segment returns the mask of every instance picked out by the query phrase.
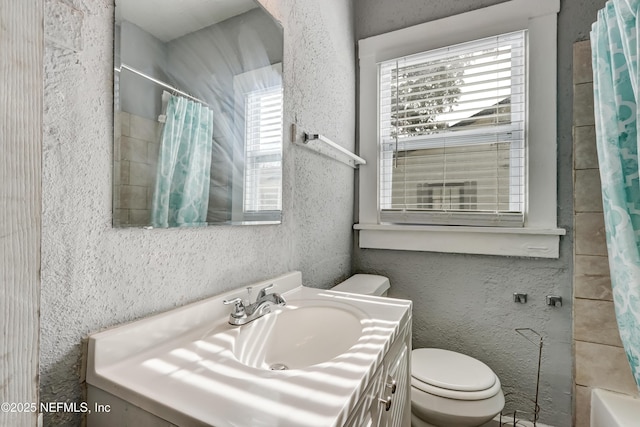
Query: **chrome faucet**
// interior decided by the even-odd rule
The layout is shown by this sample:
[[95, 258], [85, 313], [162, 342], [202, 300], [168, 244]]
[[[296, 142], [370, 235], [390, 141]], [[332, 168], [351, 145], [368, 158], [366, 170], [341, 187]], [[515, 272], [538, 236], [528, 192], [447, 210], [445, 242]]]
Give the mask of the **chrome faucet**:
[[234, 308], [229, 317], [229, 324], [236, 326], [241, 326], [261, 317], [271, 312], [271, 307], [275, 305], [278, 306], [283, 306], [287, 303], [282, 296], [276, 293], [266, 294], [275, 285], [271, 284], [259, 291], [258, 296], [255, 302], [251, 304], [251, 287], [247, 287], [248, 297], [247, 301], [239, 297], [229, 300], [222, 301], [226, 305], [234, 304]]

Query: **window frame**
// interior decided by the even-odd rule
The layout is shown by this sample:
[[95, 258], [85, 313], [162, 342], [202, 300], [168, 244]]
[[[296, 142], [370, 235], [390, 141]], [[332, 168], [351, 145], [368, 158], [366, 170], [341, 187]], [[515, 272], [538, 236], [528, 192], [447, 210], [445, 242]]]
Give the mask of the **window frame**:
[[[523, 153], [525, 149], [524, 131], [526, 111], [510, 108], [510, 119], [508, 123], [484, 125], [471, 130], [447, 129], [394, 139], [391, 134], [393, 119], [392, 108], [393, 64], [403, 63], [424, 64], [436, 60], [435, 56], [441, 60], [450, 55], [451, 48], [458, 54], [472, 52], [469, 43], [479, 42], [472, 45], [475, 53], [483, 47], [507, 46], [510, 41], [517, 47], [509, 51], [517, 54], [516, 64], [508, 68], [512, 78], [508, 86], [510, 93], [511, 105], [523, 108], [526, 104], [526, 80], [517, 77], [526, 75], [527, 30], [518, 31], [474, 40], [465, 43], [420, 53], [406, 57], [396, 58], [378, 64], [378, 106], [379, 144], [381, 160], [379, 166], [379, 217], [381, 222], [418, 225], [462, 225], [516, 227], [523, 226], [524, 189], [525, 185], [524, 180], [525, 169]], [[497, 139], [509, 144], [509, 149], [511, 161], [509, 165], [509, 208], [493, 212], [484, 209], [464, 211], [443, 209], [421, 211], [417, 209], [405, 210], [391, 207], [394, 185], [392, 168], [395, 150], [402, 152], [432, 148], [481, 146], [489, 142], [494, 143]], [[391, 99], [391, 106], [386, 105], [385, 99]], [[442, 184], [430, 184], [428, 186], [447, 185], [445, 180]], [[512, 132], [521, 137], [511, 137]], [[460, 120], [468, 120], [473, 118], [469, 117]], [[510, 55], [509, 62], [514, 58]]]
[[[233, 153], [233, 164], [231, 220], [235, 223], [250, 223], [256, 221], [277, 224], [281, 222], [281, 210], [245, 211], [245, 173], [246, 161], [245, 132], [246, 96], [250, 93], [261, 89], [278, 87], [283, 88], [282, 79], [282, 63], [279, 62], [235, 75], [233, 81], [234, 108], [233, 113], [233, 132], [238, 141], [243, 141], [235, 147]], [[282, 201], [282, 189], [280, 189], [280, 201]], [[282, 160], [282, 148], [280, 154]], [[284, 115], [282, 119], [284, 124]]]
[[[359, 41], [360, 88], [359, 97], [359, 139], [360, 155], [371, 161], [359, 168], [359, 222], [353, 226], [359, 233], [359, 247], [368, 248], [554, 258], [559, 258], [559, 239], [566, 231], [557, 227], [557, 106], [557, 16], [560, 6], [560, 0], [512, 0], [500, 4], [433, 21], [365, 39]], [[528, 34], [527, 116], [526, 132], [527, 148], [525, 219], [524, 227], [493, 227], [386, 224], [380, 221], [378, 182], [380, 171], [379, 129], [378, 124], [378, 63], [392, 59], [518, 30], [527, 30]]]

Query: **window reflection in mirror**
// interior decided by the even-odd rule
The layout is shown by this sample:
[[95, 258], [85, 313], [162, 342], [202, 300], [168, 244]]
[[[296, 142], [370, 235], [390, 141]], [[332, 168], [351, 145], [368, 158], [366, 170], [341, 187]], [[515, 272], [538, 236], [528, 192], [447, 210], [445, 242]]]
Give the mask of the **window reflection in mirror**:
[[114, 227], [184, 227], [218, 224], [278, 223], [281, 219], [283, 110], [282, 81], [282, 27], [253, 0], [231, 0], [208, 2], [197, 0], [118, 0], [116, 4], [114, 96]]

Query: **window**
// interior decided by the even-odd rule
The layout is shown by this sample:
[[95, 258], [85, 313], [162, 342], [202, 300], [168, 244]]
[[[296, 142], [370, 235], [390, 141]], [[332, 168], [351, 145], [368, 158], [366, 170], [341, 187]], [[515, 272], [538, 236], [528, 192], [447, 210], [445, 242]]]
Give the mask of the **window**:
[[359, 231], [359, 247], [558, 258], [559, 236], [566, 232], [556, 226], [556, 29], [559, 0], [512, 0], [496, 5], [359, 41], [360, 81], [360, 155], [369, 161], [359, 171], [359, 223], [353, 227]]
[[281, 186], [282, 180], [283, 97], [281, 62], [239, 74], [233, 77], [234, 104], [233, 133], [242, 143], [235, 146], [243, 148], [233, 151], [233, 158], [232, 221], [236, 222], [269, 221], [279, 222], [281, 218], [282, 196]]
[[279, 85], [268, 89], [254, 91], [247, 94], [246, 99], [245, 128], [245, 158], [244, 181], [244, 212], [277, 211], [281, 210], [282, 152], [282, 89]]
[[[380, 184], [380, 201], [381, 221], [392, 223], [522, 226], [524, 221], [525, 164], [525, 30], [381, 62], [379, 68]], [[424, 203], [424, 195], [440, 201]]]

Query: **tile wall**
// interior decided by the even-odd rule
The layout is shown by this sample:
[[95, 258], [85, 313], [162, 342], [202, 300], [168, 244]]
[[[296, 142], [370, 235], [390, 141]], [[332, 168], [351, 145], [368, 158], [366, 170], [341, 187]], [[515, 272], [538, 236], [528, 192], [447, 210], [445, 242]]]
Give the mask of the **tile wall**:
[[575, 368], [575, 395], [574, 427], [589, 427], [590, 395], [592, 388], [601, 388], [629, 394], [638, 394], [620, 339], [615, 318], [609, 273], [595, 135], [593, 104], [593, 83], [590, 40], [574, 43], [573, 56], [573, 134], [574, 222], [575, 226], [573, 319]]
[[114, 155], [115, 160], [114, 165], [115, 182], [114, 189], [114, 225], [121, 226], [140, 226], [149, 225], [151, 221], [151, 205], [156, 174], [161, 123], [125, 112], [121, 112], [116, 115]]
[[232, 181], [234, 172], [233, 167], [233, 148], [224, 133], [215, 134], [214, 128], [214, 139], [212, 149], [212, 155], [210, 177], [209, 202], [207, 214], [207, 221], [209, 224], [224, 223], [231, 220], [232, 203]]

